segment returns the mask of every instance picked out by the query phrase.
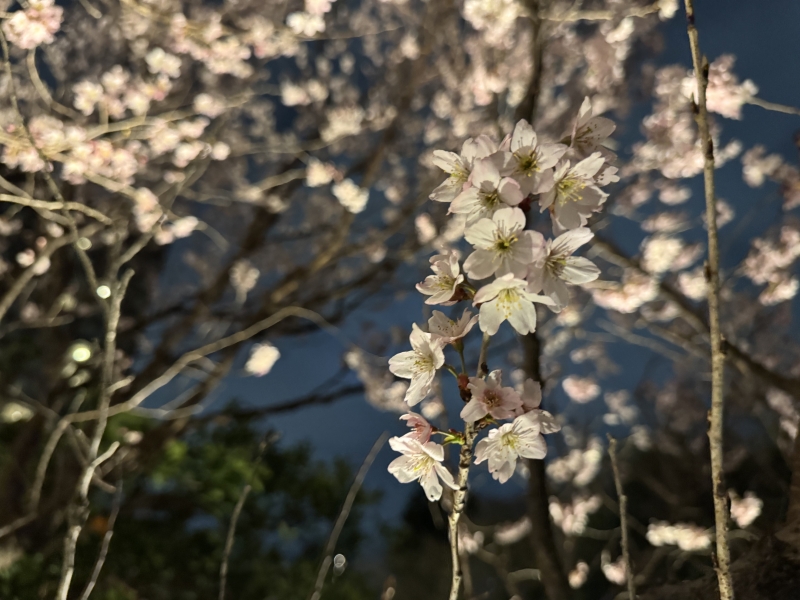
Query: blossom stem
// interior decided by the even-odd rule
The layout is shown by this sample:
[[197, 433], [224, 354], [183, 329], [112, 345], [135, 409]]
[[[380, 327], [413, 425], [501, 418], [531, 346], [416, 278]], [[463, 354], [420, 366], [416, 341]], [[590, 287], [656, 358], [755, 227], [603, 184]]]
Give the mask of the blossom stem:
[[723, 350], [720, 323], [719, 270], [719, 255], [714, 177], [714, 151], [706, 102], [706, 88], [708, 84], [708, 62], [700, 51], [698, 31], [695, 25], [694, 0], [685, 0], [688, 34], [697, 87], [696, 119], [704, 154], [704, 174], [708, 243], [707, 277], [712, 376], [711, 410], [709, 416], [709, 437], [716, 536], [716, 570], [721, 600], [732, 600], [734, 596], [733, 582], [730, 570], [730, 550], [728, 542], [728, 510], [723, 471], [723, 415], [724, 401], [723, 396], [725, 356]]
[[452, 566], [451, 590], [449, 596], [449, 600], [457, 600], [462, 579], [463, 573], [458, 545], [458, 523], [465, 507], [467, 495], [467, 485], [469, 470], [473, 455], [473, 445], [476, 434], [474, 423], [465, 423], [464, 440], [460, 453], [458, 472], [456, 482], [459, 488], [454, 492], [452, 509], [448, 519]]
[[453, 366], [446, 363], [442, 367], [453, 375], [457, 380], [458, 378], [458, 374], [456, 370]]
[[463, 348], [463, 343], [455, 346], [458, 352], [461, 364], [461, 374], [467, 374], [467, 368]]
[[488, 372], [488, 367], [486, 362], [487, 358], [488, 348], [490, 340], [490, 336], [484, 332], [479, 356], [479, 360], [477, 372], [477, 377], [485, 377]]

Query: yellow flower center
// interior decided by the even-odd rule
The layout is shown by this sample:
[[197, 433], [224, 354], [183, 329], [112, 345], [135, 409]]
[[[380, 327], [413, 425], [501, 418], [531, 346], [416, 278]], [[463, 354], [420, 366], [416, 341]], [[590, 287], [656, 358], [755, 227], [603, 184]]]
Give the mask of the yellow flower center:
[[556, 184], [558, 203], [563, 206], [570, 201], [579, 201], [583, 198], [582, 190], [586, 188], [586, 183], [579, 179], [573, 176], [568, 176]]

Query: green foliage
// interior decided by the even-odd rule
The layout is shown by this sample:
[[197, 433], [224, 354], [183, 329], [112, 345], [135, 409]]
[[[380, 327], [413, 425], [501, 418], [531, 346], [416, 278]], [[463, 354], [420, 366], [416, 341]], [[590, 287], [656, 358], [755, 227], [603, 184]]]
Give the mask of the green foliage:
[[[181, 439], [170, 440], [149, 472], [130, 477], [124, 483], [124, 500], [107, 560], [93, 600], [197, 600], [218, 597], [220, 565], [231, 514], [245, 484], [250, 483], [253, 489], [242, 511], [229, 563], [228, 598], [240, 600], [256, 599], [305, 600], [313, 588], [324, 544], [354, 475], [344, 463], [315, 463], [306, 447], [282, 449], [271, 442], [258, 457], [260, 434], [240, 425], [201, 428]], [[0, 597], [19, 600], [52, 596], [60, 565], [60, 547], [47, 554], [23, 555], [0, 575]], [[109, 509], [108, 495], [97, 493], [90, 522], [80, 540], [74, 590], [79, 591], [88, 578], [100, 544]], [[325, 600], [359, 600], [376, 596], [361, 574], [348, 570], [326, 583]], [[350, 556], [357, 550], [361, 499], [355, 506], [336, 550]]]

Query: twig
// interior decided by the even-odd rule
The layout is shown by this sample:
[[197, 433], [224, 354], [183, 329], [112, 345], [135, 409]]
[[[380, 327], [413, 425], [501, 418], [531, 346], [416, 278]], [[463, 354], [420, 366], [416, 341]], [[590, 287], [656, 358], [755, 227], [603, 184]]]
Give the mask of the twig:
[[0, 201], [14, 203], [19, 205], [42, 209], [53, 210], [71, 210], [83, 213], [107, 225], [113, 224], [112, 220], [100, 212], [79, 202], [56, 202], [39, 200], [27, 197], [7, 194], [0, 194]]
[[723, 394], [725, 357], [723, 353], [720, 323], [719, 274], [719, 253], [714, 175], [714, 151], [706, 102], [706, 89], [708, 82], [708, 61], [701, 53], [696, 25], [693, 0], [685, 0], [688, 34], [697, 85], [696, 119], [704, 152], [704, 174], [708, 244], [708, 261], [707, 265], [709, 322], [711, 352], [712, 386], [709, 434], [716, 537], [716, 569], [721, 600], [732, 600], [734, 596], [732, 577], [730, 571], [730, 549], [728, 543], [728, 510], [723, 469]]
[[75, 500], [69, 511], [69, 525], [64, 542], [64, 555], [62, 563], [62, 571], [56, 596], [56, 600], [66, 600], [74, 572], [77, 540], [89, 514], [89, 502], [88, 497], [89, 487], [97, 467], [113, 455], [120, 444], [114, 442], [102, 455], [98, 455], [101, 442], [109, 417], [109, 409], [111, 396], [109, 392], [116, 354], [116, 337], [121, 311], [121, 304], [133, 274], [129, 269], [113, 287], [106, 317], [106, 328], [103, 361], [100, 382], [100, 397], [98, 401], [97, 421], [90, 444], [87, 465], [81, 475], [76, 489]]
[[[301, 307], [289, 306], [281, 309], [270, 316], [236, 333], [185, 353], [161, 375], [150, 382], [126, 401], [110, 407], [108, 413], [112, 416], [126, 412], [138, 406], [152, 394], [170, 382], [188, 365], [205, 357], [245, 341], [291, 316], [297, 316], [317, 322], [320, 318], [316, 312]], [[99, 415], [98, 410], [91, 410], [66, 416], [70, 422], [79, 422], [97, 419]]]
[[10, 534], [17, 530], [26, 525], [35, 519], [37, 515], [34, 513], [30, 513], [16, 519], [7, 525], [0, 527], [0, 538]]
[[80, 600], [88, 600], [96, 584], [106, 558], [112, 537], [113, 537], [115, 523], [119, 513], [122, 499], [122, 478], [117, 481], [111, 513], [108, 521], [107, 528], [101, 544], [101, 548], [94, 566], [90, 579], [81, 595]]
[[636, 596], [634, 577], [630, 555], [630, 551], [627, 518], [627, 497], [624, 493], [617, 460], [617, 440], [609, 434], [608, 437], [609, 443], [609, 447], [608, 451], [610, 456], [616, 490], [619, 501], [619, 509], [622, 544], [622, 550], [626, 571], [626, 577], [628, 592], [628, 596], [630, 600], [635, 600]]
[[310, 596], [310, 600], [319, 600], [326, 576], [333, 559], [333, 554], [336, 544], [351, 510], [357, 495], [369, 470], [377, 455], [389, 437], [389, 432], [384, 432], [376, 441], [362, 464], [351, 486], [326, 544], [324, 557], [318, 573], [313, 592]]
[[244, 486], [232, 513], [223, 554], [223, 558], [220, 569], [220, 581], [219, 600], [224, 600], [226, 591], [229, 558], [232, 550], [238, 520], [247, 497], [252, 489], [252, 485], [249, 483]]
[[655, 2], [650, 5], [636, 8], [624, 12], [609, 10], [569, 10], [559, 14], [553, 13], [549, 13], [542, 16], [542, 19], [559, 22], [573, 22], [585, 20], [590, 21], [604, 21], [616, 19], [622, 17], [644, 17], [659, 11], [659, 2]]
[[252, 482], [256, 472], [256, 468], [260, 463], [268, 444], [268, 439], [265, 437], [259, 445], [259, 452], [254, 464], [254, 468], [250, 476], [250, 480], [243, 488], [238, 499], [231, 516], [220, 568], [220, 581], [219, 600], [224, 600], [226, 592], [229, 559], [232, 551], [236, 529], [241, 512], [248, 496], [252, 489]]
[[756, 97], [752, 97], [745, 101], [748, 104], [758, 106], [767, 110], [784, 113], [787, 114], [800, 115], [800, 109], [791, 106], [770, 102]]
[[0, 319], [1, 321], [16, 299], [26, 286], [37, 274], [37, 270], [42, 260], [48, 259], [59, 249], [64, 246], [75, 242], [80, 237], [90, 235], [98, 229], [90, 226], [78, 232], [77, 236], [72, 234], [49, 240], [47, 244], [42, 251], [37, 257], [35, 262], [22, 272], [6, 293], [0, 300]]

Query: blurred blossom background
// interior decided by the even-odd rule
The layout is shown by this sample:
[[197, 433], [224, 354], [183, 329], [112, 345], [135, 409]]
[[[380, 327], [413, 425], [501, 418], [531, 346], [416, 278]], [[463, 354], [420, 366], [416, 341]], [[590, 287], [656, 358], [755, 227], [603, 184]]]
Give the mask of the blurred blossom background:
[[[504, 384], [520, 388], [527, 373], [540, 375], [544, 407], [559, 420], [543, 462], [522, 462], [504, 487], [481, 464], [471, 470], [469, 502], [458, 532], [465, 575], [462, 599], [625, 599], [627, 577], [634, 577], [641, 598], [714, 597], [712, 493], [706, 431], [710, 394], [706, 292], [703, 160], [691, 103], [695, 89], [683, 7], [677, 0], [184, 0], [1, 1], [4, 66], [0, 77], [0, 597], [11, 599], [189, 600], [214, 597], [334, 600], [445, 598], [451, 582], [446, 503], [429, 503], [419, 485], [401, 485], [386, 469], [395, 457], [382, 434], [403, 435], [406, 383], [388, 372], [388, 357], [407, 349], [411, 326], [432, 316], [416, 286], [430, 273], [430, 256], [452, 249], [467, 255], [461, 229], [429, 195], [448, 176], [433, 164], [433, 150], [459, 152], [465, 139], [484, 134], [501, 141], [521, 118], [530, 121], [542, 139], [556, 142], [569, 135], [584, 99], [617, 126], [605, 149], [620, 171], [602, 211], [588, 222], [596, 237], [579, 251], [601, 268], [599, 280], [571, 288], [570, 304], [558, 314], [539, 305], [537, 336], [520, 338], [507, 324], [492, 341], [491, 368], [504, 368]], [[800, 341], [797, 329], [800, 245], [800, 98], [799, 5], [789, 0], [697, 0], [697, 27], [710, 64], [708, 96], [715, 150], [722, 270], [722, 320], [727, 352], [725, 468], [733, 555], [754, 600], [800, 583], [800, 535], [773, 537], [800, 503]], [[463, 406], [455, 381], [444, 371], [416, 411], [446, 431]], [[632, 574], [622, 559], [618, 503], [607, 450], [609, 433], [619, 440], [618, 458], [628, 501]], [[528, 227], [550, 236], [550, 225], [533, 204]], [[107, 402], [112, 408], [99, 438], [97, 417], [79, 419]], [[79, 478], [102, 452], [109, 452], [80, 495]], [[75, 557], [70, 590], [60, 589], [71, 542]], [[464, 340], [469, 364], [478, 364], [478, 335]]]

